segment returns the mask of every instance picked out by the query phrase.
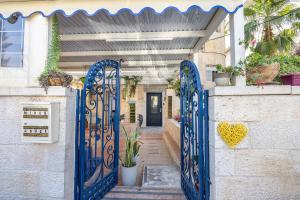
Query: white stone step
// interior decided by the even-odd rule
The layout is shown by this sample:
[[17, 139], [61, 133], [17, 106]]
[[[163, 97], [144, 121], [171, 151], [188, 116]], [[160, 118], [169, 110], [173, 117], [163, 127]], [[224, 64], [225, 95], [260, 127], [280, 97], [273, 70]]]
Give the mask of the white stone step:
[[102, 199], [105, 200], [155, 200], [185, 200], [185, 198], [181, 190], [182, 189], [174, 188], [153, 188], [133, 187], [117, 186]]

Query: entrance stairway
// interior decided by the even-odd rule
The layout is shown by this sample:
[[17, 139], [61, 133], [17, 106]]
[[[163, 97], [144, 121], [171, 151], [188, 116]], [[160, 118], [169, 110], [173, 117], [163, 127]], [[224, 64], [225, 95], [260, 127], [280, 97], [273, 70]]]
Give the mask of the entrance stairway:
[[121, 186], [117, 186], [102, 199], [104, 200], [186, 200], [181, 190], [182, 189], [174, 188], [157, 188], [131, 187]]

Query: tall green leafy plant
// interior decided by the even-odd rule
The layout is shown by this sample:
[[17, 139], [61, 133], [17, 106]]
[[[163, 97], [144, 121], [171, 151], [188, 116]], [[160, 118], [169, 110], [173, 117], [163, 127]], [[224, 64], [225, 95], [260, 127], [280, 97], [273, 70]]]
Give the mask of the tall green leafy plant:
[[51, 41], [51, 42], [49, 46], [47, 61], [45, 69], [46, 73], [48, 71], [59, 71], [58, 64], [60, 56], [60, 51], [61, 53], [60, 46], [60, 39], [59, 30], [58, 17], [55, 15], [54, 14], [52, 21]]
[[287, 0], [253, 0], [251, 4], [244, 8], [244, 14], [246, 18], [245, 31], [245, 43], [246, 47], [252, 47], [252, 51], [265, 55], [273, 55], [279, 53], [285, 53], [290, 51], [294, 45], [294, 39], [300, 31], [300, 8], [298, 8]]
[[125, 152], [123, 158], [124, 159], [120, 159], [122, 163], [122, 167], [123, 166], [128, 168], [133, 167], [137, 164], [134, 162], [134, 158], [137, 156], [138, 156], [140, 148], [142, 143], [138, 140], [139, 135], [140, 137], [140, 132], [137, 130], [134, 131], [129, 134], [127, 132], [124, 126], [122, 126], [124, 137], [125, 135]]

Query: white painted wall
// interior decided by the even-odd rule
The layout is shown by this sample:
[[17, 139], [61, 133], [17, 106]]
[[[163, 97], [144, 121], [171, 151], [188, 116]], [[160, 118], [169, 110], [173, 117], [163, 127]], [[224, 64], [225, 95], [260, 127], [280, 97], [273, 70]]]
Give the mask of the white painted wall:
[[[243, 44], [239, 44], [244, 40], [244, 25], [245, 23], [244, 18], [244, 14], [243, 9], [239, 9], [235, 14], [231, 14], [229, 17], [230, 29], [230, 53], [231, 57], [230, 58], [230, 62], [232, 66], [236, 66], [239, 62], [245, 58], [245, 48]], [[235, 85], [243, 87], [246, 86], [246, 77], [244, 76], [237, 76], [239, 77], [234, 77], [235, 79]]]
[[35, 14], [30, 17], [25, 18], [24, 27], [24, 34], [23, 67], [21, 68], [6, 68], [0, 67], [0, 87], [17, 87], [34, 86], [38, 86], [38, 82], [37, 79], [40, 74], [45, 66], [47, 56], [48, 48], [48, 31], [49, 23], [48, 18], [43, 17], [41, 14]]
[[[210, 91], [209, 105], [210, 123], [210, 155], [211, 179], [212, 183], [211, 188], [211, 200], [255, 200], [280, 199], [284, 200], [289, 199], [300, 199], [300, 112], [300, 87], [282, 86], [266, 86], [258, 88], [254, 86], [252, 87], [218, 87]], [[240, 122], [244, 123], [248, 126], [249, 130], [248, 136], [234, 149], [229, 149], [220, 137], [216, 130], [217, 124], [222, 121], [228, 121], [233, 123]]]
[[[40, 88], [7, 88], [0, 88], [0, 185], [0, 199], [6, 200], [11, 199], [46, 199], [48, 200], [53, 199], [58, 200], [69, 199], [73, 199], [74, 160], [74, 142], [75, 108], [75, 92], [69, 89], [58, 87], [49, 88], [48, 95], [46, 95], [44, 89]], [[55, 101], [60, 102], [59, 115], [59, 141], [51, 144], [43, 144], [21, 143], [21, 102], [45, 102], [49, 101]]]

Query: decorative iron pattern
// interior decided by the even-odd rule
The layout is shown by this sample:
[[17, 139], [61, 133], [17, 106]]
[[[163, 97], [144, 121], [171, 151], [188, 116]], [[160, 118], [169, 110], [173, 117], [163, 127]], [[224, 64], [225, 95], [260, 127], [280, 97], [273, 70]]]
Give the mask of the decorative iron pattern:
[[77, 152], [75, 160], [76, 164], [75, 173], [75, 199], [80, 200], [89, 200], [100, 199], [113, 187], [117, 184], [118, 180], [119, 135], [120, 98], [120, 77], [119, 75], [120, 63], [112, 60], [103, 60], [92, 64], [86, 76], [83, 90], [77, 92], [76, 123], [76, 136], [75, 140], [76, 144], [75, 151]]
[[180, 101], [181, 123], [181, 186], [187, 199], [190, 200], [208, 200], [210, 192], [209, 191], [210, 184], [209, 175], [209, 154], [208, 111], [208, 91], [202, 89], [199, 73], [197, 68], [193, 62], [189, 61], [183, 61], [180, 65]]

